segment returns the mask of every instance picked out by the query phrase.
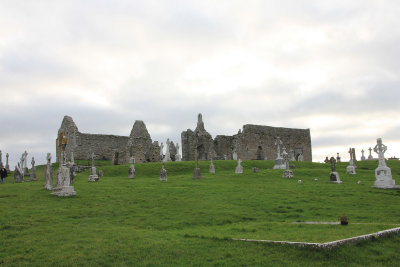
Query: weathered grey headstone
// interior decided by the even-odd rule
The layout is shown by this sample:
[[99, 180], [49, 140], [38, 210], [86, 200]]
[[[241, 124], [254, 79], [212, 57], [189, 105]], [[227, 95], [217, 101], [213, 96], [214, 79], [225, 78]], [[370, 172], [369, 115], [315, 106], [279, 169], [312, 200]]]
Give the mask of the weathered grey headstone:
[[352, 153], [353, 157], [352, 155], [354, 167], [356, 167], [357, 169], [356, 163], [357, 159], [356, 158], [355, 148], [352, 148]]
[[213, 159], [211, 157], [210, 162], [209, 173], [215, 174], [215, 167], [213, 163]]
[[164, 159], [164, 162], [167, 162], [171, 161], [170, 148], [170, 141], [171, 140], [167, 139], [166, 144], [166, 151]]
[[29, 171], [27, 167], [27, 155], [28, 155], [27, 151], [24, 151], [24, 152], [21, 157], [21, 165], [20, 165], [23, 170], [23, 175], [26, 176], [30, 177]]
[[351, 147], [348, 152], [349, 152], [350, 156], [349, 164], [346, 169], [346, 172], [349, 174], [356, 174], [355, 166], [353, 157], [354, 153], [353, 155], [353, 150]]
[[331, 183], [335, 183], [340, 184], [341, 182], [338, 172], [336, 170], [336, 165], [335, 167], [336, 161], [337, 160], [333, 157], [331, 157], [330, 160], [331, 166], [330, 181]]
[[372, 148], [371, 147], [367, 150], [369, 150], [369, 153], [368, 160], [373, 160], [372, 152]]
[[45, 189], [50, 190], [52, 190], [53, 186], [53, 170], [51, 162], [51, 153], [47, 153], [47, 163], [45, 167], [44, 174], [45, 185]]
[[253, 167], [252, 169], [253, 173], [258, 173], [259, 171], [260, 170], [256, 167]]
[[296, 161], [295, 154], [294, 150], [290, 150], [289, 153], [290, 158], [288, 159], [291, 161]]
[[236, 151], [234, 151], [232, 155], [232, 159], [235, 160], [239, 159], [238, 158]]
[[364, 151], [365, 152], [362, 148], [361, 153], [362, 153], [361, 160], [361, 161], [365, 161], [366, 159], [364, 155]]
[[290, 169], [289, 162], [289, 155], [286, 151], [286, 149], [284, 146], [283, 150], [282, 155], [284, 162], [285, 166], [285, 170], [282, 176], [284, 177], [282, 178], [292, 178], [294, 177], [293, 173]]
[[10, 171], [9, 160], [9, 155], [10, 154], [6, 153], [6, 163], [5, 167], [8, 173], [12, 172]]
[[24, 179], [23, 170], [20, 166], [20, 164], [19, 162], [17, 166], [15, 166], [14, 177], [14, 182], [17, 183], [24, 182]]
[[101, 170], [98, 171], [98, 176], [101, 177], [103, 177], [103, 171]]
[[198, 165], [198, 153], [196, 148], [195, 151], [195, 167], [193, 173], [193, 179], [198, 179], [202, 178], [201, 173], [201, 171]]
[[302, 153], [302, 151], [298, 156], [298, 161], [304, 161], [304, 157]]
[[275, 142], [275, 145], [277, 149], [277, 157], [275, 161], [275, 165], [274, 165], [273, 169], [284, 169], [286, 168], [284, 160], [281, 155], [281, 148], [283, 143], [282, 142], [280, 139], [280, 137], [278, 136]]
[[128, 178], [131, 179], [135, 179], [136, 177], [135, 169], [134, 165], [135, 161], [133, 157], [131, 157], [130, 160], [130, 166], [128, 174]]
[[160, 171], [160, 181], [167, 181], [167, 171], [164, 166], [164, 163], [162, 163], [162, 167]]
[[90, 182], [97, 182], [99, 180], [99, 176], [97, 174], [96, 170], [94, 157], [95, 157], [93, 152], [91, 155], [92, 160], [92, 164], [90, 174], [88, 180]]
[[338, 163], [341, 162], [341, 156], [340, 158], [339, 153], [337, 153], [337, 155], [336, 159]]
[[31, 168], [32, 173], [30, 175], [30, 180], [33, 181], [37, 181], [37, 179], [35, 171], [35, 161], [33, 156], [32, 159], [31, 163], [32, 169]]
[[75, 164], [74, 161], [74, 153], [75, 152], [71, 151], [71, 163], [74, 164]]
[[180, 147], [178, 142], [176, 145], [176, 152], [177, 150], [175, 157], [175, 161], [181, 161], [182, 159], [181, 155], [180, 154]]
[[235, 169], [235, 173], [238, 174], [242, 174], [243, 172], [243, 167], [241, 166], [241, 162], [242, 162], [239, 158], [237, 161], [237, 165]]
[[112, 163], [114, 165], [119, 165], [119, 151], [117, 150], [115, 150], [113, 154]]
[[382, 143], [382, 139], [378, 137], [377, 141], [377, 145], [373, 148], [374, 152], [378, 154], [378, 166], [375, 170], [375, 174], [376, 178], [374, 185], [375, 188], [381, 188], [385, 189], [394, 188], [399, 188], [400, 186], [395, 185], [395, 180], [393, 180], [391, 172], [391, 169], [387, 166], [385, 161], [384, 154], [387, 150], [387, 146]]

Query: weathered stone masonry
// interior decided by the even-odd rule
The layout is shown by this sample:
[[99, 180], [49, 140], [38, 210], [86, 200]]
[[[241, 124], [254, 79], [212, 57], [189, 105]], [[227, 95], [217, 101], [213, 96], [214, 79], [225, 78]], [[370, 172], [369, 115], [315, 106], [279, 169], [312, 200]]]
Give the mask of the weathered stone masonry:
[[71, 152], [73, 151], [75, 159], [81, 160], [85, 160], [89, 159], [92, 152], [95, 154], [95, 158], [99, 160], [111, 160], [117, 150], [119, 157], [118, 162], [121, 164], [125, 164], [129, 162], [129, 140], [131, 140], [133, 148], [133, 156], [136, 162], [149, 162], [158, 161], [160, 148], [159, 147], [158, 142], [152, 142], [151, 138], [143, 121], [135, 120], [130, 136], [122, 136], [110, 135], [94, 134], [80, 133], [76, 125], [71, 117], [65, 115], [58, 133], [56, 142], [57, 160], [59, 162], [60, 153], [58, 145], [58, 139], [61, 131], [64, 131], [68, 141], [66, 148], [66, 158], [71, 159]]
[[201, 114], [199, 114], [197, 126], [194, 132], [189, 129], [181, 133], [182, 145], [182, 154], [183, 160], [194, 160], [194, 152], [197, 148], [200, 160], [208, 160], [211, 156], [215, 159], [232, 159], [235, 152], [238, 158], [245, 160], [268, 159], [272, 160], [277, 157], [277, 153], [275, 143], [277, 136], [279, 136], [288, 153], [293, 150], [293, 155], [296, 160], [301, 153], [304, 157], [304, 161], [312, 161], [312, 154], [310, 129], [297, 129], [277, 127], [254, 125], [247, 124], [243, 126], [243, 130], [239, 130], [238, 134], [230, 136], [217, 135], [214, 140], [209, 133], [205, 130]]

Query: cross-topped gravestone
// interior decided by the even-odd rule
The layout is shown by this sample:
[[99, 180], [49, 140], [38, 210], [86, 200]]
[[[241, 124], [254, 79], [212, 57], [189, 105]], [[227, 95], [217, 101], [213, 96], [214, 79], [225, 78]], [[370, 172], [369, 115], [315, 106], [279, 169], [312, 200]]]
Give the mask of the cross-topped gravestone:
[[96, 170], [95, 163], [95, 155], [92, 151], [91, 156], [92, 163], [91, 170], [88, 180], [90, 182], [97, 182], [99, 179], [99, 177]]
[[395, 185], [395, 180], [392, 179], [391, 169], [387, 166], [385, 161], [384, 154], [387, 150], [387, 146], [382, 143], [382, 139], [378, 137], [377, 142], [377, 143], [373, 150], [374, 150], [374, 152], [378, 154], [378, 168], [375, 169], [375, 173], [376, 179], [374, 185], [375, 188], [381, 188], [385, 189], [394, 188], [399, 188], [400, 186]]
[[336, 170], [336, 159], [333, 157], [331, 157], [330, 160], [331, 167], [330, 180], [331, 183], [335, 183], [340, 184], [341, 182], [339, 175]]
[[363, 161], [367, 160], [366, 159], [364, 155], [364, 151], [365, 152], [362, 148], [361, 153], [362, 153], [361, 160]]
[[273, 168], [274, 169], [285, 169], [285, 163], [282, 157], [281, 152], [281, 148], [283, 144], [283, 142], [281, 141], [279, 136], [277, 136], [275, 143], [275, 144], [277, 151], [277, 158], [275, 160], [275, 164]]
[[372, 148], [371, 147], [367, 150], [369, 150], [369, 153], [368, 160], [373, 160], [372, 152]]
[[31, 168], [32, 166], [31, 170], [30, 179], [32, 181], [37, 181], [36, 175], [35, 172], [35, 161], [33, 156], [31, 162]]
[[348, 152], [350, 156], [349, 164], [346, 169], [346, 172], [349, 174], [356, 174], [356, 172], [354, 163], [353, 154], [354, 156], [353, 151], [353, 150], [351, 147]]
[[6, 153], [6, 163], [5, 167], [8, 173], [10, 173], [9, 160], [9, 155], [10, 154]]
[[289, 162], [289, 157], [290, 157], [288, 153], [287, 154], [286, 149], [284, 146], [283, 149], [282, 155], [284, 162], [285, 166], [285, 170], [283, 174], [283, 178], [293, 178], [293, 173], [290, 169]]
[[339, 153], [337, 153], [337, 157], [336, 158], [337, 162], [341, 162], [341, 156], [340, 158]]

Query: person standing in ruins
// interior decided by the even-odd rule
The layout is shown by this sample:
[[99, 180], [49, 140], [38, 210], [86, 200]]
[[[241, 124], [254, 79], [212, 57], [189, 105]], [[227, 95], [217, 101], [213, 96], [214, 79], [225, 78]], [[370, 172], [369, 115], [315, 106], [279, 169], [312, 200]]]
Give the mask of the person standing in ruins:
[[1, 184], [4, 184], [4, 179], [7, 177], [8, 173], [7, 175], [7, 170], [5, 169], [3, 165], [1, 165], [0, 174], [1, 180]]

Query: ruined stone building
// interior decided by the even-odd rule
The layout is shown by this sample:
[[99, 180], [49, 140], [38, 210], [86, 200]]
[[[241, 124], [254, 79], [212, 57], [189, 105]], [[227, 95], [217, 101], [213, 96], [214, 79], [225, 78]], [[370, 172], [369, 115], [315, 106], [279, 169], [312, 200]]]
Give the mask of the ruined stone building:
[[299, 129], [276, 127], [247, 124], [243, 126], [243, 130], [239, 130], [238, 134], [231, 136], [217, 135], [214, 140], [205, 129], [201, 114], [199, 114], [197, 125], [195, 131], [189, 130], [181, 132], [182, 152], [182, 160], [188, 161], [194, 159], [194, 151], [197, 149], [199, 160], [209, 160], [211, 156], [214, 159], [233, 159], [236, 157], [245, 160], [260, 160], [265, 159], [274, 160], [277, 156], [277, 152], [275, 144], [276, 138], [279, 136], [282, 141], [286, 151], [290, 154], [292, 159], [298, 160], [299, 155], [303, 155], [304, 161], [312, 161], [312, 154], [310, 129]]
[[129, 136], [123, 136], [96, 134], [81, 133], [71, 117], [64, 116], [60, 129], [59, 128], [56, 142], [57, 160], [58, 162], [60, 157], [59, 136], [63, 131], [67, 139], [68, 143], [65, 148], [66, 154], [66, 159], [70, 160], [72, 151], [75, 159], [82, 160], [86, 160], [90, 158], [91, 153], [95, 153], [95, 158], [99, 160], [111, 160], [115, 161], [115, 157], [119, 157], [116, 161], [120, 164], [125, 164], [129, 162], [130, 145], [129, 140], [132, 145], [133, 157], [135, 158], [135, 162], [150, 162], [159, 161], [159, 154], [160, 148], [157, 141], [153, 142], [143, 121], [136, 120]]

